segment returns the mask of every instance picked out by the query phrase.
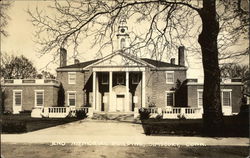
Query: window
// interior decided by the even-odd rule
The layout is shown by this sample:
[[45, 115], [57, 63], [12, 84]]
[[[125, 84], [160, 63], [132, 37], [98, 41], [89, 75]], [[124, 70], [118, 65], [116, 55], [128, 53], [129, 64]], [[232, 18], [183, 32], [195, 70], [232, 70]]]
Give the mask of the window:
[[121, 40], [120, 46], [121, 44], [121, 49], [125, 48], [125, 39], [123, 37]]
[[68, 72], [68, 84], [76, 84], [76, 72]]
[[68, 92], [68, 105], [71, 106], [76, 106], [76, 92]]
[[222, 97], [222, 106], [231, 106], [231, 90], [222, 90], [222, 95], [221, 93]]
[[44, 91], [42, 90], [35, 90], [35, 105], [36, 107], [40, 107], [44, 106]]
[[133, 74], [132, 79], [132, 84], [138, 84], [139, 82], [139, 74]]
[[198, 89], [197, 91], [197, 95], [198, 107], [202, 107], [203, 105], [203, 89]]
[[170, 83], [173, 84], [174, 82], [174, 72], [172, 71], [167, 71], [166, 74], [166, 83]]
[[106, 73], [102, 73], [101, 82], [103, 84], [108, 84], [108, 80], [109, 82], [108, 78], [108, 74]]
[[117, 84], [124, 84], [124, 76], [122, 75], [117, 75]]
[[17, 106], [22, 106], [22, 90], [14, 90], [14, 94], [13, 92], [14, 96], [13, 100], [14, 98], [14, 105]]
[[167, 92], [166, 93], [166, 106], [174, 106], [174, 91], [169, 91]]

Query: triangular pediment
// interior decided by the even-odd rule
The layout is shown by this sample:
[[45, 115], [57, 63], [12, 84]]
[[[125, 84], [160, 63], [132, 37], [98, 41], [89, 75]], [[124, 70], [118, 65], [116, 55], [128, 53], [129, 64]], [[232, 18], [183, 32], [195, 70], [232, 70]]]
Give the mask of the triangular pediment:
[[112, 66], [148, 66], [145, 63], [139, 60], [127, 55], [128, 54], [117, 53], [113, 53], [115, 54], [112, 54], [93, 64], [92, 66], [101, 66], [105, 67]]

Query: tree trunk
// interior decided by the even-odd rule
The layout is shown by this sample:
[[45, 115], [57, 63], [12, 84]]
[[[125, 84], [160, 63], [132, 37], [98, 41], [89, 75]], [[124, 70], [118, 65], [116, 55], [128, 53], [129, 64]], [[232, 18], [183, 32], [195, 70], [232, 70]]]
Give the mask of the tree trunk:
[[204, 131], [206, 135], [213, 136], [217, 136], [222, 134], [223, 124], [223, 118], [221, 106], [220, 91], [220, 72], [218, 58], [218, 53], [217, 38], [219, 31], [219, 23], [216, 17], [216, 4], [215, 0], [203, 0], [203, 8], [199, 12], [200, 16], [202, 20], [202, 31], [199, 37], [198, 41], [201, 46], [202, 54], [202, 58], [204, 73], [204, 79], [203, 102], [203, 110], [204, 108], [203, 121]]

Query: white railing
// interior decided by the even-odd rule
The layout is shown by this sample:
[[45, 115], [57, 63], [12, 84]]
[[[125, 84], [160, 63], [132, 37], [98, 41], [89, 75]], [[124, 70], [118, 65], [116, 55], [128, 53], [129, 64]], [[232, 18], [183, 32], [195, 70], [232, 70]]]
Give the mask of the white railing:
[[58, 83], [60, 82], [54, 79], [4, 79], [4, 84], [7, 85], [21, 85], [19, 84], [24, 85], [38, 85], [42, 84], [49, 85], [55, 85], [59, 86], [60, 83]]
[[172, 119], [179, 118], [188, 118], [186, 119], [201, 118], [202, 116], [202, 112], [201, 108], [191, 107], [183, 108], [185, 107], [169, 107], [164, 109], [163, 110], [163, 118], [174, 118]]
[[64, 118], [68, 116], [70, 111], [70, 108], [68, 107], [44, 107], [42, 114], [44, 117], [55, 118]]
[[[202, 118], [203, 109], [202, 108], [190, 107], [167, 107], [163, 108], [153, 107], [148, 109], [150, 112], [150, 117], [153, 118], [159, 115], [163, 115], [161, 116], [165, 119], [175, 119], [182, 118], [191, 119]], [[135, 108], [134, 112], [134, 116], [135, 118], [139, 116], [139, 109], [137, 108]]]
[[79, 110], [84, 110], [89, 118], [93, 116], [93, 111], [91, 107], [82, 107], [78, 108], [74, 107], [45, 107], [43, 108], [37, 108], [32, 110], [31, 117], [37, 117], [37, 118], [41, 117], [58, 118], [64, 118], [68, 116], [72, 117], [76, 117], [76, 111]]

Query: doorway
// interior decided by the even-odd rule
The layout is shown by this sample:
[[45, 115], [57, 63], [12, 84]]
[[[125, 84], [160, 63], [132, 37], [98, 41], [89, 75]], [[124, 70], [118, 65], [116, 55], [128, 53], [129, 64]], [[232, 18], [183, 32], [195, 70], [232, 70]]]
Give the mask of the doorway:
[[116, 95], [116, 111], [119, 112], [124, 112], [125, 100], [125, 95], [123, 94], [120, 94]]

